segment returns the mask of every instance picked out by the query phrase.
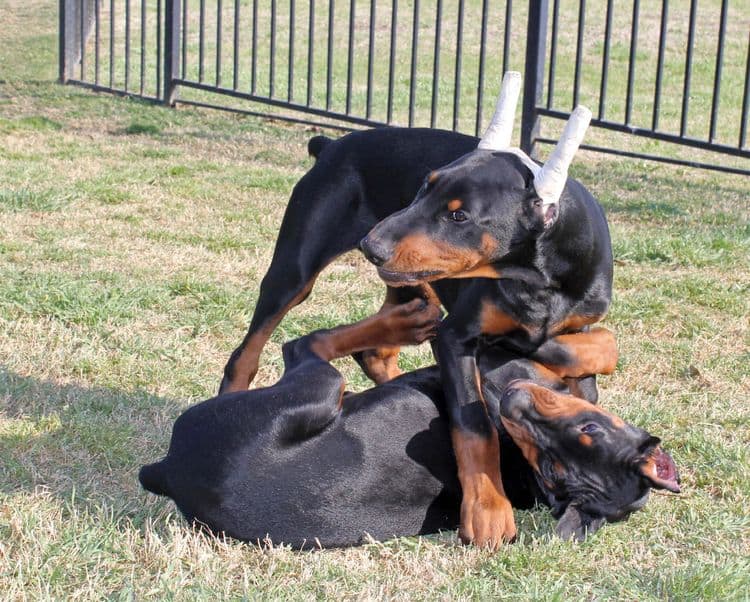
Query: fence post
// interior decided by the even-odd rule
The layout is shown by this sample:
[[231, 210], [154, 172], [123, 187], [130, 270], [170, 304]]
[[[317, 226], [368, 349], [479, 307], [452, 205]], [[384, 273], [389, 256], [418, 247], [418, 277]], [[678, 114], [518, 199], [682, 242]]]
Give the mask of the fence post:
[[536, 110], [537, 105], [541, 103], [543, 89], [546, 46], [546, 35], [548, 16], [548, 0], [530, 0], [529, 5], [529, 13], [527, 27], [527, 41], [525, 65], [521, 135], [521, 149], [534, 158], [536, 151], [536, 146], [535, 142], [539, 132], [540, 117]]
[[175, 81], [178, 76], [180, 64], [181, 0], [165, 0], [165, 24], [163, 102], [169, 106], [174, 106], [177, 96], [177, 85]]
[[80, 19], [79, 13], [82, 0], [59, 0], [59, 79], [60, 83], [66, 83], [73, 75], [74, 65], [79, 61], [80, 37], [80, 27], [79, 23]]
[[[59, 81], [64, 84], [70, 79], [75, 77], [74, 68], [81, 63], [83, 53], [95, 22], [95, 3], [102, 0], [59, 0]], [[81, 22], [85, 16], [85, 22]], [[86, 5], [84, 13], [84, 2]]]

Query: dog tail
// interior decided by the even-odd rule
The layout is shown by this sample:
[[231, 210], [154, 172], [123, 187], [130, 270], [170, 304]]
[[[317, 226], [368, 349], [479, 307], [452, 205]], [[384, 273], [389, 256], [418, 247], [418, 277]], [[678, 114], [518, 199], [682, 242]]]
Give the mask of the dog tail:
[[308, 153], [312, 156], [317, 159], [319, 155], [327, 145], [333, 141], [331, 138], [321, 135], [313, 137], [309, 140], [308, 145]]
[[152, 464], [145, 465], [140, 469], [138, 477], [143, 488], [157, 495], [170, 496], [169, 489], [167, 485], [164, 461], [160, 461]]

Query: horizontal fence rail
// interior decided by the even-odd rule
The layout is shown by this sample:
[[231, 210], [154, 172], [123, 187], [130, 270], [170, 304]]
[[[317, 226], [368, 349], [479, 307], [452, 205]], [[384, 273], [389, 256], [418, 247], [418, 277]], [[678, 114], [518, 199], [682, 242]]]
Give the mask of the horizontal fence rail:
[[[750, 151], [747, 146], [748, 100], [750, 89], [750, 12], [746, 3], [721, 0], [699, 4], [697, 0], [648, 2], [578, 1], [551, 0], [551, 48], [547, 68], [546, 102], [536, 108], [540, 116], [566, 119], [574, 106], [580, 102], [595, 109], [591, 126], [749, 159]], [[700, 165], [727, 171], [750, 173], [749, 169], [725, 167], [721, 165]], [[694, 161], [663, 157], [669, 162], [693, 165]], [[622, 152], [626, 155], [660, 159], [643, 153]], [[614, 149], [594, 148], [606, 152], [618, 152]], [[537, 142], [552, 142], [546, 138]]]
[[[520, 145], [529, 151], [552, 140], [542, 135], [542, 118], [565, 119], [579, 102], [593, 108], [593, 127], [669, 143], [677, 148], [657, 156], [620, 137], [588, 145], [591, 150], [750, 174], [750, 167], [736, 166], [736, 159], [750, 158], [747, 135], [750, 89], [750, 13], [744, 0], [656, 0], [652, 2], [601, 0], [451, 0], [60, 0], [60, 76], [62, 81], [161, 102], [209, 105], [248, 111], [244, 102], [262, 103], [273, 115], [305, 114], [360, 126], [396, 125], [438, 127], [479, 135], [492, 111], [502, 73], [509, 69], [525, 72]], [[735, 157], [735, 164], [699, 163], [678, 153], [684, 145]]]

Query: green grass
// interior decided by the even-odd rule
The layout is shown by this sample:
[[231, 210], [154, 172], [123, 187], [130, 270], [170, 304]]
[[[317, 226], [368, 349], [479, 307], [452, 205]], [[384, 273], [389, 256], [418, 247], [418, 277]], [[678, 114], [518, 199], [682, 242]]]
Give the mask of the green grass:
[[[225, 359], [244, 333], [292, 186], [311, 164], [305, 150], [310, 128], [210, 111], [167, 108], [56, 85], [56, 4], [11, 0], [3, 12], [9, 39], [1, 46], [0, 121], [0, 586], [3, 599], [112, 599], [116, 600], [269, 599], [506, 599], [744, 600], [750, 587], [750, 271], [750, 182], [744, 178], [581, 153], [573, 170], [604, 204], [610, 220], [616, 258], [614, 303], [605, 323], [617, 333], [621, 355], [618, 372], [600, 380], [602, 404], [663, 438], [682, 471], [684, 494], [656, 496], [627, 523], [608, 526], [580, 546], [553, 538], [553, 520], [544, 509], [518, 513], [520, 541], [494, 554], [457, 545], [454, 535], [403, 539], [346, 550], [300, 554], [285, 548], [263, 550], [229, 541], [210, 540], [186, 527], [170, 503], [142, 493], [136, 479], [138, 467], [164, 453], [173, 421], [186, 406], [214, 394]], [[280, 346], [287, 338], [368, 315], [379, 307], [384, 290], [364, 258], [352, 252], [324, 271], [309, 300], [286, 317], [263, 356], [257, 384], [273, 384], [281, 371]], [[407, 370], [431, 361], [428, 348], [405, 351], [401, 364]], [[368, 385], [352, 361], [337, 362], [353, 390]], [[613, 86], [622, 86], [624, 75], [613, 69]], [[606, 142], [619, 142], [618, 135], [599, 132]]]

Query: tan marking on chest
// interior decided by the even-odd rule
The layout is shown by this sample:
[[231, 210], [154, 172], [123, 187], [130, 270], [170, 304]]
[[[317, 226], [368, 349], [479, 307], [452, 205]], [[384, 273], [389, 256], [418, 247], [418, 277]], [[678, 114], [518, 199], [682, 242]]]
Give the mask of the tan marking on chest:
[[500, 309], [490, 303], [484, 303], [481, 310], [480, 319], [481, 334], [502, 335], [517, 330], [523, 326], [518, 321]]

